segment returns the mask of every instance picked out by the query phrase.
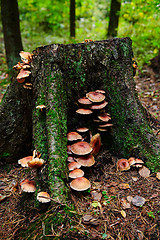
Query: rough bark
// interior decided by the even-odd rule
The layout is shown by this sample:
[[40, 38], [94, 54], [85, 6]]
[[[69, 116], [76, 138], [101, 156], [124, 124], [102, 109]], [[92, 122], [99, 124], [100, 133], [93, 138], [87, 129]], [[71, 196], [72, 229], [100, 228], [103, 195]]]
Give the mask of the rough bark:
[[0, 106], [0, 134], [1, 138], [0, 145], [0, 160], [1, 164], [8, 162], [17, 162], [17, 160], [24, 156], [30, 155], [32, 146], [32, 91], [24, 89], [22, 84], [19, 84], [14, 76], [11, 83], [8, 88], [6, 93]]
[[1, 11], [3, 30], [5, 47], [7, 62], [9, 69], [13, 69], [11, 68], [20, 60], [19, 53], [19, 52], [23, 50], [23, 46], [22, 45], [20, 29], [19, 20], [19, 16], [18, 5], [17, 0], [1, 0]]

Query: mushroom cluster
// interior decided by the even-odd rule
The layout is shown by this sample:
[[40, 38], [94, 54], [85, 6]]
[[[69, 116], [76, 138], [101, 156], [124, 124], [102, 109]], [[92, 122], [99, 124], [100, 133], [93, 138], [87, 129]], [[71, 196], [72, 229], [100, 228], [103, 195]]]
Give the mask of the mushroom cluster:
[[142, 167], [144, 163], [141, 159], [136, 158], [132, 157], [131, 156], [128, 160], [126, 159], [119, 159], [117, 163], [117, 170], [121, 171], [125, 171], [129, 170], [131, 166], [134, 167], [138, 167], [136, 168], [141, 167]]
[[[32, 54], [28, 52], [21, 51], [20, 53], [19, 53], [21, 57], [22, 63], [18, 62], [14, 67], [13, 65], [13, 69], [18, 70], [19, 72], [16, 78], [19, 83], [24, 83], [23, 87], [28, 89], [32, 89], [32, 85], [29, 81], [28, 83], [29, 78], [28, 77], [30, 76], [31, 72], [29, 71], [31, 66], [30, 65], [31, 61], [32, 63]], [[27, 81], [27, 82], [24, 81], [28, 80]]]
[[[41, 158], [40, 159], [41, 155], [38, 151], [34, 150], [33, 152], [33, 156], [28, 156], [18, 160], [18, 164], [19, 164], [23, 167], [38, 169], [39, 169], [44, 165], [45, 161]], [[32, 193], [36, 191], [36, 184], [34, 180], [24, 179], [20, 184], [21, 191], [29, 193]], [[51, 201], [50, 195], [48, 193], [44, 192], [39, 192], [37, 196], [37, 200], [42, 203], [47, 203]]]
[[98, 131], [102, 132], [107, 131], [107, 127], [110, 127], [114, 125], [110, 123], [108, 123], [111, 119], [111, 118], [110, 114], [105, 112], [105, 107], [106, 107], [108, 103], [105, 99], [105, 91], [103, 90], [95, 90], [97, 91], [88, 92], [85, 97], [78, 99], [78, 104], [80, 105], [79, 109], [77, 109], [76, 113], [79, 114], [84, 115], [88, 115], [92, 114], [93, 116], [93, 121], [98, 124], [97, 129]]

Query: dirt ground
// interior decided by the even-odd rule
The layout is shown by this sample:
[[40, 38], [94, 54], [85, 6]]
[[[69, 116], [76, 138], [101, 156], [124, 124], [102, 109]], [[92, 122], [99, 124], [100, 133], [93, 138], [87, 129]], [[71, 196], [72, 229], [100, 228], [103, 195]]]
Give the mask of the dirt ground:
[[[95, 165], [90, 168], [84, 169], [85, 175], [91, 182], [91, 190], [80, 193], [71, 190], [71, 197], [76, 209], [70, 220], [66, 221], [66, 224], [57, 223], [56, 230], [51, 223], [49, 228], [45, 229], [45, 223], [40, 218], [42, 212], [45, 212], [44, 209], [40, 209], [35, 206], [35, 194], [30, 194], [22, 193], [20, 189], [19, 184], [23, 179], [27, 178], [34, 179], [36, 172], [23, 168], [16, 164], [0, 167], [0, 235], [2, 240], [19, 239], [34, 239], [36, 240], [43, 239], [107, 239], [118, 240], [123, 239], [152, 240], [156, 240], [160, 239], [160, 183], [155, 173], [150, 173], [149, 177], [140, 176], [139, 169], [132, 166], [130, 170], [122, 172], [117, 171], [116, 163], [118, 159], [104, 151], [100, 156], [97, 156]], [[160, 101], [159, 97], [160, 91], [160, 75], [156, 73], [148, 66], [144, 66], [143, 71], [140, 71], [135, 78], [137, 92], [142, 103], [154, 117], [160, 120], [160, 111], [159, 113]], [[38, 229], [34, 229], [33, 237], [30, 238], [30, 234], [25, 238], [20, 238], [19, 233], [22, 229], [27, 229], [30, 225], [39, 220]], [[62, 206], [55, 206], [44, 213], [47, 216], [61, 213], [62, 216], [64, 211]], [[132, 199], [136, 196], [144, 199], [144, 203], [139, 206], [134, 205]], [[158, 129], [154, 129], [155, 133], [159, 137]], [[70, 205], [71, 201], [66, 204]], [[3, 90], [6, 90], [4, 85]]]

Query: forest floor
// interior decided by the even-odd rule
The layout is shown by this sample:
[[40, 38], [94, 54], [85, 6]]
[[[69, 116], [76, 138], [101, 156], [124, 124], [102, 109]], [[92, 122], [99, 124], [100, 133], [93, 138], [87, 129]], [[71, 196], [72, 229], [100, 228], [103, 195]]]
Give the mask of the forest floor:
[[[48, 205], [39, 207], [35, 206], [35, 194], [31, 194], [22, 193], [20, 189], [19, 184], [23, 179], [28, 178], [33, 179], [35, 175], [35, 171], [22, 168], [17, 164], [14, 164], [0, 167], [0, 235], [2, 240], [21, 239], [32, 239], [36, 240], [43, 239], [105, 239], [118, 240], [122, 239], [152, 240], [156, 240], [160, 239], [160, 183], [155, 173], [150, 173], [149, 177], [141, 176], [138, 168], [132, 167], [130, 170], [122, 172], [117, 171], [116, 163], [118, 159], [107, 152], [102, 152], [97, 156], [95, 165], [85, 172], [85, 176], [91, 181], [91, 189], [82, 193], [71, 191], [71, 197], [76, 209], [71, 209], [67, 211], [63, 206], [55, 204], [47, 209]], [[137, 92], [142, 103], [154, 117], [160, 120], [160, 102], [159, 95], [160, 75], [156, 73], [148, 66], [144, 66], [143, 71], [139, 72], [135, 78]], [[7, 74], [1, 74], [0, 81], [6, 79], [6, 84], [0, 86], [2, 91], [1, 98], [7, 87]], [[28, 235], [24, 237], [19, 235], [22, 229], [27, 229], [34, 223], [36, 227], [28, 231]], [[134, 205], [131, 199], [137, 196], [141, 197], [140, 199], [145, 201], [138, 206]], [[60, 221], [54, 224], [54, 216], [59, 216]], [[158, 129], [154, 129], [159, 138]], [[67, 204], [71, 207], [71, 200]], [[46, 219], [51, 219], [47, 224]]]

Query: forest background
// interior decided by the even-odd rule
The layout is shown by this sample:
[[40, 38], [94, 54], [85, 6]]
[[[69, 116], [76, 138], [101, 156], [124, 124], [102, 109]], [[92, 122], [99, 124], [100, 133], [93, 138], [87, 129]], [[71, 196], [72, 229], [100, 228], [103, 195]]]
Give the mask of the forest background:
[[[22, 0], [18, 1], [20, 24], [21, 33], [24, 51], [32, 52], [37, 47], [54, 43], [65, 43], [63, 44], [81, 42], [85, 39], [100, 40], [107, 39], [107, 35], [111, 1], [107, 0], [76, 0], [76, 38], [70, 38], [70, 1], [63, 0], [59, 1], [53, 0]], [[129, 0], [127, 1], [122, 1], [121, 6], [117, 37], [131, 37], [133, 44], [133, 52], [140, 68], [151, 59], [158, 54], [160, 46], [159, 35], [160, 37], [160, 7], [159, 0]], [[0, 76], [7, 70], [5, 55], [2, 28], [1, 22], [0, 24], [0, 53], [1, 57], [0, 64]], [[1, 84], [4, 84], [3, 80]]]

